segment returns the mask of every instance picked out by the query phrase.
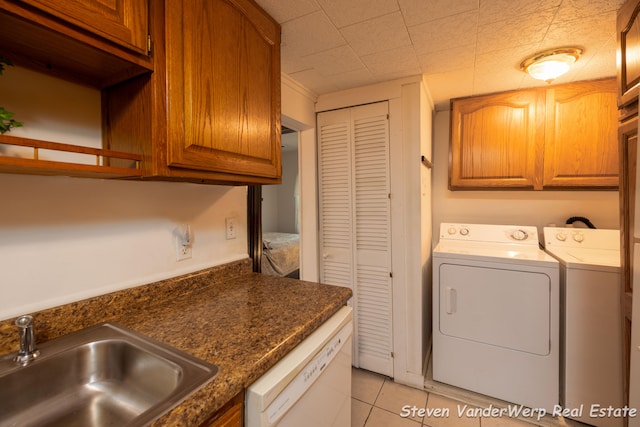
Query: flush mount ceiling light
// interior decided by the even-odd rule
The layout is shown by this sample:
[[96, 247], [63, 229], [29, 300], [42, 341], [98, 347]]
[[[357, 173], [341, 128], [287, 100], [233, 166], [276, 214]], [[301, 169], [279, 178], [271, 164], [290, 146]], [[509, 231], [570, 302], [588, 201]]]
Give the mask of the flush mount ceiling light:
[[582, 50], [578, 48], [559, 48], [537, 53], [532, 57], [527, 59], [521, 63], [521, 69], [536, 79], [549, 83], [556, 78], [566, 73], [570, 68], [579, 58]]

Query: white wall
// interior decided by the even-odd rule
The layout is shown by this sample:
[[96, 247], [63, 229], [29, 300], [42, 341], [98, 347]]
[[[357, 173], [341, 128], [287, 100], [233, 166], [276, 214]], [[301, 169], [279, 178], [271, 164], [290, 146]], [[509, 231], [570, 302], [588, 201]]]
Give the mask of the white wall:
[[574, 216], [588, 217], [597, 228], [619, 228], [619, 204], [617, 191], [454, 191], [448, 190], [449, 140], [450, 111], [440, 111], [435, 114], [434, 127], [433, 222], [434, 226], [434, 244], [437, 244], [440, 222], [456, 222], [519, 225], [536, 225], [541, 234], [543, 227], [551, 223], [563, 226], [567, 218]]
[[[209, 186], [184, 183], [144, 182], [0, 174], [0, 315], [3, 319], [116, 290], [135, 286], [247, 257], [246, 210], [246, 187]], [[99, 91], [9, 66], [0, 78], [1, 105], [16, 113], [15, 119], [25, 121], [25, 127], [14, 129], [11, 135], [101, 147]], [[314, 95], [283, 75], [282, 98], [283, 124], [300, 131], [301, 164], [315, 164], [315, 124]], [[317, 280], [317, 251], [315, 177], [307, 172], [301, 179], [301, 185], [311, 197], [303, 198], [304, 218], [300, 226], [308, 232], [302, 238], [301, 277], [306, 280]], [[174, 231], [181, 225], [189, 223], [194, 234], [193, 259], [175, 262]], [[237, 217], [237, 239], [226, 241], [224, 227], [226, 217]]]
[[277, 231], [278, 225], [278, 194], [279, 185], [262, 185], [262, 203], [261, 207], [262, 223], [262, 232]]
[[[41, 140], [47, 140], [97, 148], [102, 148], [101, 133], [101, 114], [100, 91], [46, 76], [23, 68], [8, 66], [0, 78], [0, 105], [15, 114], [14, 119], [24, 123], [24, 127], [14, 128], [8, 135], [18, 136]], [[61, 157], [41, 149], [40, 158], [44, 160]], [[67, 153], [65, 158], [75, 162], [86, 163], [86, 159]], [[4, 154], [19, 152], [19, 148], [13, 148], [7, 151], [5, 146]], [[24, 155], [31, 157], [31, 149], [24, 149]]]
[[[246, 212], [246, 187], [211, 186], [182, 183], [143, 182], [0, 174], [0, 309], [0, 320], [119, 289], [135, 286], [247, 257]], [[98, 91], [52, 79], [10, 67], [0, 79], [3, 106], [16, 113], [15, 119], [25, 121], [25, 127], [17, 129], [12, 134], [66, 142], [76, 142], [80, 133], [83, 145], [100, 145], [100, 99]], [[181, 224], [190, 224], [193, 234], [193, 259], [177, 262], [175, 256], [174, 233]], [[227, 217], [237, 217], [237, 239], [226, 241], [224, 224]], [[38, 88], [33, 95], [36, 99], [25, 96], [34, 87]]]
[[[296, 205], [296, 198], [299, 197], [298, 190], [298, 152], [297, 151], [288, 151], [282, 153], [283, 162], [282, 183], [278, 196], [278, 231], [288, 233], [299, 233]], [[297, 134], [290, 134], [295, 136], [297, 139]]]
[[282, 79], [282, 124], [291, 129], [298, 131], [298, 156], [300, 199], [300, 246], [301, 250], [300, 267], [300, 279], [310, 281], [315, 281], [319, 280], [318, 259], [318, 233], [317, 224], [318, 216], [316, 164], [316, 134], [315, 125], [316, 121], [315, 106], [317, 96], [290, 78], [283, 74]]
[[[262, 188], [262, 228], [263, 232], [299, 233], [297, 212], [295, 206], [298, 187], [298, 153], [296, 149], [292, 151], [283, 151], [282, 156], [282, 184], [278, 185], [264, 185]], [[282, 136], [283, 140], [286, 138], [298, 138], [298, 132], [286, 134]]]

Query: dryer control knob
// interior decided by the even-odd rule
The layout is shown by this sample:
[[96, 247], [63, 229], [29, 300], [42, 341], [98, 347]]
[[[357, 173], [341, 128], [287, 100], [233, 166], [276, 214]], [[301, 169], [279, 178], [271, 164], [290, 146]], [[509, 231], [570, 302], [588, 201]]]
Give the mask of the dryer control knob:
[[581, 243], [583, 240], [584, 242], [584, 235], [581, 233], [575, 233], [573, 236], [574, 241]]
[[449, 227], [447, 230], [448, 234], [450, 235], [454, 235], [456, 232], [456, 228], [454, 227]]
[[523, 241], [527, 239], [528, 238], [528, 234], [526, 231], [520, 229], [512, 231], [511, 236], [514, 239], [519, 241]]
[[565, 233], [559, 232], [556, 235], [556, 239], [559, 241], [565, 241], [567, 237]]
[[460, 230], [460, 234], [464, 236], [467, 236], [469, 233], [469, 229], [465, 227], [461, 227]]

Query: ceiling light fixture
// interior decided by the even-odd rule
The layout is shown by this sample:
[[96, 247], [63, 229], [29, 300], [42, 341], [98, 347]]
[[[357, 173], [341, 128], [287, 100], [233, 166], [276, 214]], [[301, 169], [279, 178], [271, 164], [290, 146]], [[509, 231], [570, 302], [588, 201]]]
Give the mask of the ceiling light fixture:
[[549, 83], [556, 78], [566, 73], [570, 68], [578, 59], [582, 53], [582, 49], [576, 48], [559, 48], [538, 53], [531, 57], [525, 60], [521, 64], [521, 69], [536, 79]]

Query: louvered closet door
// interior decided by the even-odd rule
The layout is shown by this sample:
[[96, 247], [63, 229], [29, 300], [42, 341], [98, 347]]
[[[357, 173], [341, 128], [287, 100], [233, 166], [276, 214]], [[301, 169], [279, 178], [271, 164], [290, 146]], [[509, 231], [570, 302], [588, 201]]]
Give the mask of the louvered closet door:
[[[319, 114], [319, 151], [321, 226], [320, 236], [323, 258], [321, 262], [321, 279], [327, 283], [350, 286], [354, 291], [355, 339], [354, 365], [393, 377], [391, 311], [391, 284], [389, 152], [388, 106], [386, 102]], [[336, 239], [339, 235], [341, 250], [336, 250]]]
[[320, 210], [319, 216], [320, 222], [321, 269], [320, 274], [320, 282], [352, 288], [354, 288], [352, 234], [352, 209], [350, 137], [351, 130], [349, 110], [337, 110], [318, 115], [319, 200]]

